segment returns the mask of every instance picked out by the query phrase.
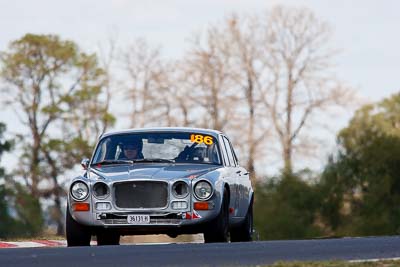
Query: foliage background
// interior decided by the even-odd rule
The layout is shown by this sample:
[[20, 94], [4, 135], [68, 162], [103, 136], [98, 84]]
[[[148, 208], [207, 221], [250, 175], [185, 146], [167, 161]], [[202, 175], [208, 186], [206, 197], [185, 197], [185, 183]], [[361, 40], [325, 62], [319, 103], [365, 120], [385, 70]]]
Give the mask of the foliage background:
[[[309, 9], [276, 7], [261, 17], [234, 14], [225, 18], [221, 23], [209, 25], [206, 31], [193, 36], [190, 48], [182, 58], [165, 60], [159, 48], [141, 38], [126, 47], [117, 49], [115, 40], [110, 40], [106, 53], [86, 53], [74, 42], [55, 35], [27, 34], [12, 42], [1, 54], [1, 69], [2, 107], [12, 107], [25, 127], [21, 134], [12, 129], [8, 134], [15, 142], [13, 153], [17, 154], [20, 168], [0, 170], [0, 238], [40, 235], [49, 228], [55, 229], [55, 233], [62, 234], [66, 179], [82, 156], [89, 156], [98, 134], [110, 128], [119, 120], [129, 127], [158, 126], [187, 126], [208, 127], [222, 130], [232, 137], [241, 157], [241, 163], [251, 171], [254, 185], [256, 189], [255, 218], [256, 229], [262, 239], [291, 239], [333, 236], [384, 235], [398, 233], [400, 210], [398, 206], [400, 194], [399, 163], [400, 155], [400, 94], [395, 94], [382, 101], [361, 106], [350, 121], [337, 135], [337, 148], [332, 152], [326, 165], [321, 172], [303, 169], [310, 155], [315, 156], [320, 142], [318, 134], [326, 120], [337, 119], [338, 106], [355, 109], [358, 105], [351, 96], [351, 89], [330, 72], [329, 67], [334, 57], [330, 48], [330, 27]], [[6, 128], [2, 125], [0, 129], [0, 154], [10, 153], [11, 143], [5, 136]], [[278, 157], [283, 167], [273, 176], [262, 171]], [[123, 111], [110, 112], [112, 105], [122, 107]]]

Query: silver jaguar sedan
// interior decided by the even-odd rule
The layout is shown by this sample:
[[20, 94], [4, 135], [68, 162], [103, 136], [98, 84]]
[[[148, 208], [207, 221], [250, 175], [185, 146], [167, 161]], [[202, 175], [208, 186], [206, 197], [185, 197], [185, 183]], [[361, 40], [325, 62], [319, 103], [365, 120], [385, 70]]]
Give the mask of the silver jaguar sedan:
[[253, 232], [253, 206], [254, 194], [247, 170], [240, 166], [230, 141], [224, 133], [215, 130], [191, 128], [147, 128], [116, 131], [103, 134], [99, 139], [91, 159], [84, 159], [81, 163], [85, 170], [83, 174], [72, 179], [69, 188], [66, 218], [66, 235], [68, 246], [89, 246], [92, 235], [96, 235], [98, 245], [118, 245], [121, 235], [166, 234], [173, 237], [183, 234], [204, 233], [205, 242], [251, 241]]

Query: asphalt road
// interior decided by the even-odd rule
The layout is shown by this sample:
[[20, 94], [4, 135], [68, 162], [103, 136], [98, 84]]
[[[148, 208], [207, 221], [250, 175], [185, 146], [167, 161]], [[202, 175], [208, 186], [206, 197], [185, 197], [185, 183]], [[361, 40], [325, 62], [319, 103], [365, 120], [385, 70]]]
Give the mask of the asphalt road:
[[56, 248], [34, 248], [0, 249], [0, 266], [4, 267], [9, 266], [35, 266], [50, 267], [97, 266], [178, 266], [246, 266], [272, 263], [278, 261], [290, 261], [297, 260], [301, 261], [318, 260], [348, 260], [367, 259], [400, 257], [400, 237], [373, 237], [369, 238], [355, 238], [312, 240], [277, 241], [242, 243], [212, 244], [177, 244], [155, 245], [129, 245], [100, 247]]

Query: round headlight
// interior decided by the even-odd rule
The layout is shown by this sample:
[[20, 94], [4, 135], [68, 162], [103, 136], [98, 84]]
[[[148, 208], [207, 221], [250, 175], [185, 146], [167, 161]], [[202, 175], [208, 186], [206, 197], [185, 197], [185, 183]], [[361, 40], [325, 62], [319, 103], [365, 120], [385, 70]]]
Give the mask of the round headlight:
[[173, 195], [178, 198], [183, 198], [187, 196], [189, 192], [189, 190], [188, 186], [185, 182], [181, 181], [178, 181], [173, 184], [172, 191]]
[[73, 198], [80, 201], [81, 200], [83, 200], [88, 196], [89, 190], [88, 186], [83, 182], [81, 181], [77, 181], [72, 184], [71, 189], [70, 191]]
[[213, 193], [213, 189], [210, 183], [206, 181], [202, 180], [202, 181], [197, 182], [194, 187], [194, 192], [196, 197], [201, 200], [205, 200], [211, 197], [212, 193]]
[[102, 182], [97, 182], [99, 183], [94, 184], [93, 189], [93, 195], [97, 198], [102, 199], [106, 198], [109, 194], [110, 191], [108, 185]]

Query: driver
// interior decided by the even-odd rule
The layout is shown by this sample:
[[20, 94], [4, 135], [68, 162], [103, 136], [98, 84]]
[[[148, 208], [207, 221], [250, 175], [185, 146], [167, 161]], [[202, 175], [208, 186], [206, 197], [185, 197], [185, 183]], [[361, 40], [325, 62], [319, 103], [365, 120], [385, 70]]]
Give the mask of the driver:
[[121, 159], [133, 160], [138, 159], [142, 159], [144, 158], [142, 152], [143, 144], [141, 140], [129, 140], [125, 142], [122, 145], [123, 155]]

